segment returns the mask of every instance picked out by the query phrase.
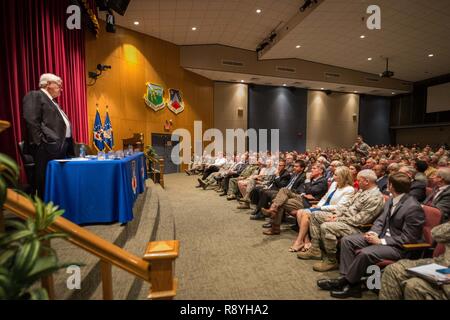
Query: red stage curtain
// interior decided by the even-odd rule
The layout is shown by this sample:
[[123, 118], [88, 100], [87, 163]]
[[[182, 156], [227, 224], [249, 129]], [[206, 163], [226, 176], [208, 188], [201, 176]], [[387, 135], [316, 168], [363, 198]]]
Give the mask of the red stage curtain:
[[67, 7], [71, 4], [69, 0], [16, 0], [12, 1], [0, 1], [0, 10], [2, 17], [0, 24], [0, 38], [2, 45], [0, 52], [0, 119], [10, 121], [13, 127], [0, 134], [0, 151], [20, 160], [17, 142], [23, 139], [22, 100], [27, 91], [38, 89], [40, 74], [45, 73], [53, 73], [61, 77], [63, 81], [63, 94], [58, 98], [58, 102], [71, 120], [74, 139], [79, 142], [88, 142], [89, 133], [88, 126], [86, 84], [84, 30], [69, 30], [66, 26], [66, 21], [69, 16], [66, 12]]

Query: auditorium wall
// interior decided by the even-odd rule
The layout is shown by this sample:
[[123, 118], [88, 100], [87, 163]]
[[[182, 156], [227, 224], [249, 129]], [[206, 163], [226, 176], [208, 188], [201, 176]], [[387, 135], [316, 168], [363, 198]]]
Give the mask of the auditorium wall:
[[362, 95], [360, 97], [359, 110], [358, 133], [362, 135], [365, 141], [370, 145], [390, 144], [391, 140], [391, 134], [389, 126], [390, 122], [391, 103], [390, 98], [380, 96]]
[[338, 93], [334, 92], [328, 95], [322, 91], [314, 91], [312, 90], [308, 92], [307, 115], [307, 121], [306, 148], [313, 150], [317, 145], [323, 148], [346, 147], [350, 147], [355, 141], [358, 131], [359, 105], [359, 95], [355, 94]]
[[396, 129], [396, 143], [404, 145], [417, 144], [424, 146], [428, 144], [433, 146], [438, 145], [446, 144], [450, 144], [450, 126], [439, 126], [418, 128], [414, 128]]
[[220, 82], [215, 82], [214, 87], [214, 128], [220, 129], [225, 137], [226, 129], [236, 129], [241, 128], [245, 130], [247, 129], [248, 99], [248, 84]]
[[[248, 120], [248, 128], [261, 129], [279, 129], [279, 134], [280, 150], [285, 151], [292, 150], [305, 151], [306, 137], [307, 90], [299, 88], [281, 87], [254, 85], [249, 85]], [[270, 139], [267, 144], [270, 148]]]
[[[195, 120], [203, 121], [203, 131], [213, 126], [213, 99], [214, 85], [212, 81], [208, 79], [181, 68], [179, 60], [179, 47], [171, 43], [117, 26], [116, 34], [103, 32], [105, 23], [101, 20], [100, 35], [96, 38], [87, 32], [86, 37], [86, 70], [95, 71], [98, 63], [111, 65], [111, 69], [106, 71], [98, 78], [96, 83], [87, 87], [89, 128], [92, 131], [97, 104], [103, 122], [105, 113], [105, 106], [108, 105], [114, 133], [116, 150], [122, 148], [122, 139], [131, 137], [135, 133], [145, 132], [145, 144], [150, 144], [151, 138], [151, 133], [169, 133], [178, 128], [187, 128], [191, 133], [193, 143], [193, 124]], [[167, 108], [156, 112], [145, 105], [143, 97], [146, 91], [146, 81], [164, 86], [166, 97], [170, 88], [181, 89], [186, 109], [177, 115]], [[172, 120], [174, 126], [168, 131], [164, 131], [164, 124], [166, 120]], [[88, 83], [92, 83], [92, 79], [87, 78]]]

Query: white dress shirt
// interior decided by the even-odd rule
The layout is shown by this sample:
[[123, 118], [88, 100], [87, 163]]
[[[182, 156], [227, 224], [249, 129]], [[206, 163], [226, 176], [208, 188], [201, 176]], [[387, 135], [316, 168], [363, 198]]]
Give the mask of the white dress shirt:
[[71, 129], [70, 122], [67, 116], [57, 103], [55, 102], [53, 98], [48, 92], [48, 91], [42, 88], [41, 90], [45, 93], [57, 108], [61, 115], [65, 123], [66, 127], [66, 132], [65, 136], [66, 138], [70, 138], [71, 136]]
[[[394, 198], [393, 199], [393, 204], [390, 212], [390, 216], [392, 216], [392, 215], [395, 210], [397, 205], [402, 198], [405, 194], [404, 193], [399, 195]], [[383, 245], [387, 245], [385, 238], [381, 239], [380, 240]], [[385, 235], [387, 236], [391, 236], [389, 228], [388, 228]]]

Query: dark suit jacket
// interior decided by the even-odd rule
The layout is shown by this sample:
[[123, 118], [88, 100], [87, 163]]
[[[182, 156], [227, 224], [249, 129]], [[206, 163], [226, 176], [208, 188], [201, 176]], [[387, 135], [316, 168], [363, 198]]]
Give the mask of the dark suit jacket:
[[287, 186], [290, 180], [290, 174], [285, 168], [280, 174], [278, 177], [274, 177], [270, 184], [270, 189], [273, 190], [278, 190], [282, 188]]
[[295, 192], [296, 193], [300, 193], [301, 187], [303, 186], [306, 179], [306, 173], [304, 172], [302, 172], [297, 178], [294, 183], [291, 189], [291, 191]]
[[[59, 152], [65, 139], [66, 131], [66, 126], [62, 116], [58, 109], [46, 94], [40, 90], [36, 90], [28, 93], [23, 100], [23, 115], [27, 129], [27, 138], [28, 147], [35, 148], [44, 143], [47, 153], [54, 154]], [[69, 153], [73, 154], [73, 149]]]
[[320, 200], [326, 193], [328, 189], [328, 186], [327, 179], [323, 176], [319, 178], [308, 183], [302, 184], [299, 188], [298, 193], [300, 193], [311, 194], [316, 200]]
[[421, 181], [413, 180], [411, 184], [409, 195], [414, 197], [417, 201], [421, 202], [425, 200], [426, 198], [426, 190], [427, 182], [423, 181]]
[[377, 185], [381, 193], [386, 194], [387, 194], [388, 177], [389, 176], [385, 175], [378, 181], [377, 180]]
[[[450, 187], [447, 187], [444, 191], [439, 194], [432, 202], [432, 206], [433, 206], [441, 210], [442, 216], [442, 222], [443, 222], [447, 221], [450, 217]], [[427, 197], [423, 203], [427, 204], [433, 195], [435, 190], [433, 190], [433, 192]]]
[[[416, 243], [422, 239], [423, 230], [423, 226], [425, 222], [425, 216], [424, 211], [419, 202], [413, 197], [407, 194], [405, 194], [397, 205], [392, 215], [389, 213], [392, 207], [393, 199], [391, 198], [385, 204], [383, 212], [375, 221], [370, 231], [377, 233], [381, 239], [385, 238], [387, 245], [402, 248], [402, 245], [408, 243]], [[389, 227], [390, 236], [386, 235], [386, 232]]]

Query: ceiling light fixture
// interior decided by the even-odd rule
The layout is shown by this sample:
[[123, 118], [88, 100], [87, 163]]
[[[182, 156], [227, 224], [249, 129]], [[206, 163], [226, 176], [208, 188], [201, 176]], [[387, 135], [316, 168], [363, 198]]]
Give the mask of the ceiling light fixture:
[[365, 35], [361, 35], [360, 38], [363, 39], [365, 38]]
[[262, 12], [262, 10], [261, 9], [257, 9], [256, 12], [257, 14], [258, 12], [258, 14]]
[[396, 94], [394, 93], [396, 92], [392, 92], [392, 95]]
[[244, 80], [239, 81], [242, 83], [244, 83]]
[[359, 92], [355, 90], [354, 93], [358, 93]]
[[192, 31], [196, 31], [197, 29], [197, 27], [192, 27], [192, 29], [191, 27]]
[[322, 88], [319, 89], [324, 90], [323, 86]]
[[139, 25], [139, 21], [135, 21], [134, 24], [135, 25]]
[[433, 54], [428, 54], [428, 57], [433, 57], [435, 55]]
[[283, 86], [286, 86], [286, 84], [283, 84]]
[[301, 45], [296, 45], [296, 47], [297, 49], [301, 47]]
[[372, 61], [372, 57], [368, 57], [370, 58], [367, 58], [368, 61]]

